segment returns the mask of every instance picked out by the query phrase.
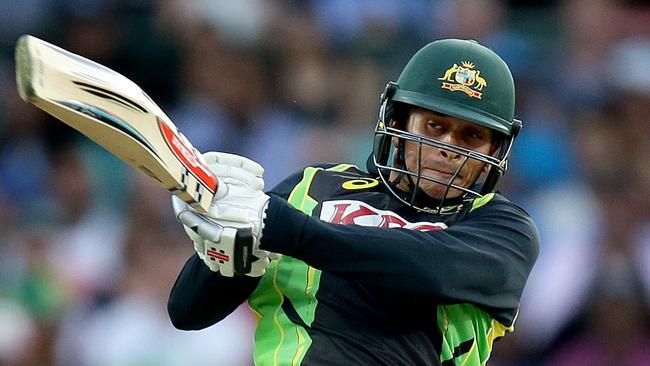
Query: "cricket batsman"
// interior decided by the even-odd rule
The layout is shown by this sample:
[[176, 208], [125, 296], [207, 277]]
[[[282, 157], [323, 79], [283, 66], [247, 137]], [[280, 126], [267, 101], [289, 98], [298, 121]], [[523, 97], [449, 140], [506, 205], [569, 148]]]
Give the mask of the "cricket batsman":
[[365, 170], [349, 164], [316, 164], [290, 176], [268, 192], [263, 191], [263, 167], [241, 156], [211, 152], [204, 156], [221, 183], [220, 194], [204, 217], [175, 197], [172, 207], [194, 244], [195, 253], [186, 261], [172, 290], [168, 304], [169, 317], [178, 329], [197, 330], [216, 324], [246, 300], [257, 318], [254, 357], [256, 366], [393, 365], [486, 365], [496, 339], [513, 330], [522, 291], [539, 252], [539, 234], [533, 221], [522, 208], [494, 190], [507, 168], [508, 156], [522, 123], [514, 117], [515, 95], [513, 77], [506, 63], [491, 50], [471, 40], [446, 39], [429, 43], [415, 53], [395, 82], [390, 82], [382, 94], [378, 121], [374, 129], [374, 148]]

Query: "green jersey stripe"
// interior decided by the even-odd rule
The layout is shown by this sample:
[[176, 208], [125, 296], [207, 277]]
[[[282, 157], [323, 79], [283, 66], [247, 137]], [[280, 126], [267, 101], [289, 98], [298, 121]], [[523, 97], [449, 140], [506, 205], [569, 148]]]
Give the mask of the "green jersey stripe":
[[325, 170], [331, 171], [335, 171], [340, 172], [353, 168], [357, 169], [359, 168], [355, 165], [349, 164], [341, 164], [334, 166], [327, 169]]
[[492, 318], [488, 313], [471, 304], [463, 304], [443, 305], [438, 307], [438, 325], [442, 335], [443, 341], [441, 349], [441, 360], [444, 365], [448, 364], [453, 365], [482, 366], [487, 362], [495, 339], [504, 335], [506, 331], [512, 331], [513, 327], [506, 327]]
[[[304, 324], [310, 326], [314, 320], [318, 302], [316, 298], [320, 281], [321, 271], [309, 266], [303, 262], [291, 257], [285, 256], [279, 260], [273, 261], [268, 271], [249, 300], [251, 306], [258, 316], [258, 325], [256, 333], [256, 343], [254, 355], [256, 365], [287, 365], [296, 366], [300, 365], [312, 341], [304, 327], [291, 321], [289, 317], [283, 309], [284, 301], [289, 301]], [[302, 179], [290, 193], [288, 201], [291, 205], [310, 215], [318, 203], [308, 194], [314, 175], [323, 168], [308, 167], [304, 172]]]
[[477, 198], [472, 202], [472, 206], [470, 210], [470, 212], [471, 212], [483, 206], [489, 202], [494, 197], [494, 193], [490, 193], [478, 198]]

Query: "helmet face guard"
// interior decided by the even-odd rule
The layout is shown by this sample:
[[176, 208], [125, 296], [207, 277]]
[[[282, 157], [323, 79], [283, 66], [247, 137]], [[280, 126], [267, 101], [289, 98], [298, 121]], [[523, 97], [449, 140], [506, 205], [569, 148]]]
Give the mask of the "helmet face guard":
[[[402, 202], [421, 211], [438, 214], [453, 213], [462, 208], [462, 203], [481, 197], [486, 194], [492, 192], [498, 180], [507, 170], [508, 158], [515, 137], [502, 138], [494, 156], [485, 154], [406, 131], [396, 126], [391, 126], [391, 119], [386, 113], [388, 100], [383, 100], [380, 112], [379, 119], [374, 132], [373, 161], [381, 179], [392, 193]], [[424, 145], [448, 151], [461, 156], [463, 160], [449, 179], [445, 180], [425, 174], [421, 171], [422, 152]], [[488, 167], [487, 174], [481, 175], [484, 179], [470, 187], [459, 186], [454, 181], [470, 159], [481, 162]], [[428, 196], [419, 188], [422, 181], [429, 181], [444, 186], [445, 190], [441, 199], [437, 200]], [[404, 144], [408, 141], [416, 143], [418, 152], [417, 167], [407, 167], [403, 154]], [[402, 179], [407, 179], [411, 188], [409, 192], [400, 191], [396, 186]], [[460, 197], [451, 199], [447, 198], [452, 189], [462, 192]], [[515, 123], [520, 125], [519, 121], [515, 119]], [[391, 180], [391, 172], [395, 178]]]
[[[397, 81], [388, 83], [381, 99], [379, 115], [374, 134], [373, 161], [381, 178], [392, 193], [402, 202], [419, 210], [439, 214], [456, 212], [468, 201], [482, 196], [493, 191], [497, 182], [506, 171], [508, 158], [513, 142], [523, 123], [514, 118], [514, 83], [509, 69], [500, 57], [490, 50], [473, 41], [461, 40], [442, 40], [430, 43], [417, 52], [405, 67]], [[406, 120], [411, 106], [422, 108], [453, 117], [493, 130], [495, 150], [492, 156], [405, 131]], [[462, 162], [448, 180], [422, 173], [421, 164], [424, 146], [444, 150], [462, 157]], [[462, 186], [454, 182], [467, 164], [473, 161], [479, 162], [487, 168], [470, 187]], [[426, 181], [442, 185], [445, 192], [439, 200], [429, 196], [419, 186]], [[416, 166], [407, 166], [404, 156], [406, 142], [417, 145], [418, 156]], [[403, 184], [405, 180], [409, 188], [406, 192], [396, 187], [399, 182]]]

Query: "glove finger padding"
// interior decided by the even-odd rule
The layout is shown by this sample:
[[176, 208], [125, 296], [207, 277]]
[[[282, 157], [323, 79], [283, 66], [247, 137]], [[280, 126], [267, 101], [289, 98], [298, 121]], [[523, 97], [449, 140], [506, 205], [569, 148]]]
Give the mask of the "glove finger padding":
[[252, 160], [242, 156], [232, 154], [216, 152], [208, 152], [203, 155], [209, 167], [222, 182], [235, 185], [246, 185], [253, 190], [262, 190], [264, 187], [264, 182], [262, 178], [264, 171], [263, 167]]
[[215, 220], [220, 220], [254, 224], [258, 229], [262, 223], [262, 219], [261, 215], [269, 199], [267, 195], [259, 190], [253, 191], [247, 188], [228, 185], [228, 196], [222, 199], [215, 200], [209, 209], [207, 216]]
[[233, 154], [218, 152], [208, 152], [202, 155], [209, 166], [215, 164], [223, 165], [241, 168], [255, 176], [262, 176], [264, 172], [264, 168], [258, 163], [252, 160], [242, 156]]
[[240, 167], [218, 164], [209, 164], [208, 166], [219, 179], [221, 182], [236, 186], [245, 185], [252, 190], [260, 190], [264, 189], [264, 181], [261, 175], [256, 175]]

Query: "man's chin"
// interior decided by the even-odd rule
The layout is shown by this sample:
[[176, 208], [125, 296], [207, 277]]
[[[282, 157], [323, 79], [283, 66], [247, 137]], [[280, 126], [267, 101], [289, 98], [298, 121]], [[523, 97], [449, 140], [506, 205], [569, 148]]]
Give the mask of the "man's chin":
[[441, 184], [435, 183], [420, 184], [420, 189], [428, 196], [435, 200], [439, 201], [443, 199], [447, 200], [460, 197], [464, 193], [461, 191], [450, 187], [447, 193], [447, 186]]
[[[461, 197], [463, 195], [462, 191], [452, 188], [446, 189], [448, 188], [446, 185], [438, 183], [425, 181], [420, 183], [419, 187], [420, 192], [426, 194], [426, 196], [438, 202], [444, 199], [445, 201]], [[411, 190], [407, 184], [402, 184], [397, 187], [404, 192], [408, 192]]]
[[459, 198], [462, 194], [462, 192], [456, 189], [450, 189], [445, 197], [445, 193], [446, 187], [442, 187], [442, 189], [437, 189], [433, 190], [420, 187], [420, 190], [429, 197], [434, 200], [439, 202], [443, 200], [447, 201], [452, 199]]

